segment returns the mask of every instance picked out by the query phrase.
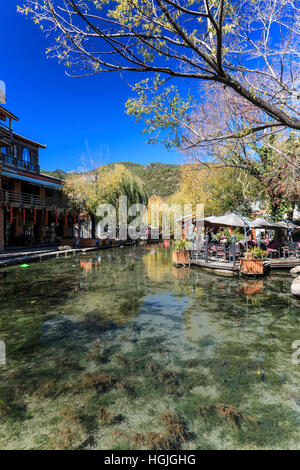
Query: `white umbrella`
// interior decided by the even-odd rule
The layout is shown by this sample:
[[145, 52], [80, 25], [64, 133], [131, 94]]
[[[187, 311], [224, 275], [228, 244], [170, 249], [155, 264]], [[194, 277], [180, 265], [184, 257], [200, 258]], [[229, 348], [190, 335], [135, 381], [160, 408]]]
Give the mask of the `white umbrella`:
[[192, 219], [193, 218], [193, 214], [188, 214], [190, 215], [186, 215], [178, 219], [176, 219], [176, 222], [180, 222]]
[[293, 223], [289, 221], [281, 221], [276, 224], [279, 227], [277, 228], [290, 229], [294, 229], [292, 230], [300, 229], [300, 227]]
[[278, 228], [282, 228], [279, 224], [274, 222], [270, 222], [266, 219], [263, 217], [262, 217], [255, 219], [256, 220], [250, 222], [251, 227], [254, 228], [262, 228], [271, 229]]
[[238, 215], [234, 213], [230, 213], [222, 216], [214, 216], [206, 218], [205, 221], [206, 221], [212, 225], [217, 226], [226, 226], [239, 227], [244, 228], [245, 224], [244, 219], [249, 223], [249, 221], [245, 218], [243, 218]]

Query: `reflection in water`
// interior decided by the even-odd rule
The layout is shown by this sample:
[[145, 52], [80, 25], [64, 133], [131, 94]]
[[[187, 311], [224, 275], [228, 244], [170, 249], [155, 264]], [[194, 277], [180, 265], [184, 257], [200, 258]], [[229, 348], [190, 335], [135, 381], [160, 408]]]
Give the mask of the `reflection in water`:
[[191, 271], [189, 268], [183, 267], [178, 267], [174, 265], [172, 268], [173, 275], [175, 279], [180, 280], [185, 280], [189, 279], [191, 275]]
[[0, 448], [36, 448], [161, 449], [298, 448], [300, 416], [299, 366], [292, 363], [292, 342], [299, 339], [299, 305], [289, 296], [290, 279], [276, 277], [260, 280], [249, 280], [222, 277], [193, 268], [177, 268], [173, 266], [168, 245], [164, 242], [147, 246], [108, 250], [98, 255], [52, 260], [32, 265], [26, 271], [14, 266], [2, 271], [0, 282], [0, 340], [5, 342], [7, 354], [6, 365], [0, 365]]
[[247, 296], [251, 296], [261, 294], [263, 294], [263, 280], [248, 280], [243, 282], [241, 288], [245, 295]]
[[145, 266], [146, 272], [149, 279], [154, 282], [162, 282], [165, 276], [169, 274], [170, 270], [170, 266], [169, 251], [162, 249], [160, 250], [158, 245], [152, 245], [151, 252], [143, 256], [143, 262]]
[[96, 272], [98, 269], [98, 267], [101, 261], [101, 257], [99, 262], [98, 258], [97, 260], [89, 259], [91, 260], [80, 260], [80, 266], [84, 271], [86, 275], [86, 276], [93, 271], [93, 268]]

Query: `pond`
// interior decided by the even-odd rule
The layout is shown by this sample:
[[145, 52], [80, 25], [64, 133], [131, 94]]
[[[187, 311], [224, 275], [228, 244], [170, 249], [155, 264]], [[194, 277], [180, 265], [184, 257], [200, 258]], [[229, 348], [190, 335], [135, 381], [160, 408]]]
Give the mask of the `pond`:
[[265, 279], [249, 280], [221, 276], [194, 268], [178, 268], [172, 265], [169, 243], [156, 244], [96, 251], [91, 255], [73, 256], [32, 264], [28, 268], [10, 267], [0, 271], [0, 339], [6, 345], [6, 364], [0, 366], [0, 449], [295, 449], [300, 447], [300, 366], [293, 358], [293, 342], [300, 339], [300, 306], [290, 295], [291, 277], [276, 273]]

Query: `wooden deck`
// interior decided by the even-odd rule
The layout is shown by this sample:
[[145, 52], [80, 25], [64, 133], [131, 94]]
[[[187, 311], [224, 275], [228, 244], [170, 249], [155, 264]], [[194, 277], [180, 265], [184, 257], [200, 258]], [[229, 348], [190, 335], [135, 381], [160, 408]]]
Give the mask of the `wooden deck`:
[[[201, 259], [202, 260], [191, 260], [189, 265], [197, 266], [211, 271], [215, 271], [223, 274], [230, 275], [240, 275], [240, 270], [239, 263], [238, 261], [234, 267], [232, 263], [215, 261], [216, 260], [209, 260], [206, 264], [205, 260]], [[287, 269], [288, 270], [296, 266], [300, 266], [300, 258], [294, 259], [282, 258], [280, 259], [267, 259], [270, 263], [270, 269], [273, 270]]]
[[290, 269], [296, 266], [300, 266], [300, 258], [291, 258], [293, 259], [287, 258], [281, 258], [279, 259], [270, 259], [270, 265], [271, 269]]
[[191, 260], [190, 264], [193, 265], [198, 266], [202, 268], [214, 271], [217, 271], [223, 274], [230, 275], [239, 275], [239, 264], [235, 265], [234, 267], [232, 263], [227, 263], [214, 261], [210, 261], [207, 263], [203, 260]]

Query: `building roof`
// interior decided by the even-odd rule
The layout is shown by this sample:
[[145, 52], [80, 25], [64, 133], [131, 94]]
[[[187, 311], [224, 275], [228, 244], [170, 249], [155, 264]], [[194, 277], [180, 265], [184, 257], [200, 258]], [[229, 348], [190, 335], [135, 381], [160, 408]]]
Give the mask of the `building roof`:
[[62, 183], [61, 181], [54, 178], [47, 178], [43, 175], [36, 175], [26, 174], [25, 172], [22, 174], [18, 172], [17, 172], [2, 170], [1, 175], [7, 177], [25, 181], [35, 185], [49, 187], [47, 188], [58, 189], [60, 190], [62, 187]]
[[59, 178], [54, 177], [46, 174], [41, 171], [39, 174], [40, 177], [43, 177], [49, 179], [47, 180], [52, 180], [53, 182], [57, 182], [58, 184], [62, 184], [63, 186], [64, 182], [64, 181]]
[[[13, 119], [17, 121], [19, 121], [19, 118], [9, 111], [2, 106], [0, 106], [0, 119], [4, 120], [8, 117], [8, 118]], [[4, 116], [4, 119], [3, 118]]]
[[42, 144], [39, 143], [30, 139], [26, 138], [23, 136], [14, 132], [13, 133], [13, 137], [17, 138], [17, 139], [29, 144], [37, 146], [41, 148], [46, 148], [46, 145]]

